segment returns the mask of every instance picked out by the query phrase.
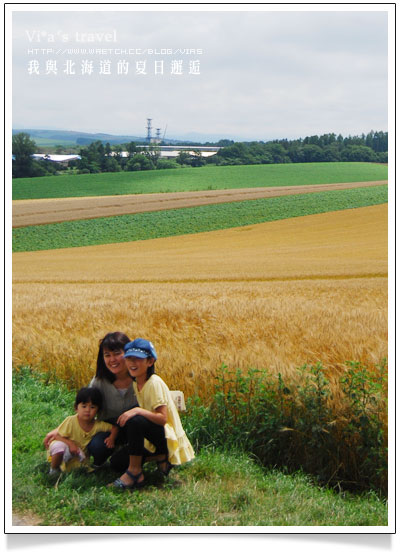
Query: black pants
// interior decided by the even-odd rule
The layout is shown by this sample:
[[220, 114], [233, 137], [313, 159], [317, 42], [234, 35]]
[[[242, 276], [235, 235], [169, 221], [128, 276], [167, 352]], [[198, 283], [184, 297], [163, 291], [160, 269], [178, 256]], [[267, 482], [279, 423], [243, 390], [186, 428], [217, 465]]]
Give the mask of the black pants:
[[110, 432], [100, 432], [95, 435], [90, 442], [87, 447], [90, 456], [93, 456], [93, 465], [102, 465], [110, 456], [110, 465], [116, 470], [125, 470], [129, 463], [129, 456], [127, 451], [126, 440], [123, 430], [120, 430], [117, 436], [116, 443], [116, 447], [112, 449], [107, 448], [104, 442], [107, 437], [109, 436]]
[[[115, 449], [108, 449], [104, 442], [105, 438], [109, 436], [109, 432], [100, 432], [95, 435], [87, 447], [90, 455], [93, 456], [93, 463], [96, 465], [101, 465], [110, 457], [110, 464], [113, 469], [119, 472], [124, 471], [129, 465], [129, 455], [137, 455], [150, 456], [153, 454], [163, 454], [168, 455], [168, 450], [163, 427], [153, 423], [142, 416], [135, 416], [126, 423], [125, 427], [120, 429], [116, 441], [116, 445]], [[144, 448], [144, 437], [156, 446], [156, 453], [151, 453]]]
[[153, 422], [142, 416], [137, 415], [127, 421], [124, 428], [128, 444], [128, 449], [129, 455], [136, 456], [149, 454], [147, 450], [144, 447], [144, 440], [145, 438], [153, 444], [156, 448], [155, 454], [163, 454], [168, 456], [167, 440], [166, 442], [164, 427]]

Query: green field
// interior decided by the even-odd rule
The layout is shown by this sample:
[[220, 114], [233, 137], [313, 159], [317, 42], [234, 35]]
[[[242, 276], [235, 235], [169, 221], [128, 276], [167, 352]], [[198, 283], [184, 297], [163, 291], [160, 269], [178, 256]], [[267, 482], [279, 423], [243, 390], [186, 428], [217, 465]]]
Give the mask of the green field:
[[387, 180], [388, 166], [370, 163], [358, 162], [342, 163], [310, 163], [232, 166], [221, 167], [211, 166], [196, 168], [188, 167], [176, 169], [133, 172], [125, 172], [84, 175], [67, 175], [32, 178], [19, 178], [13, 180], [13, 200], [27, 199], [56, 198], [168, 192], [239, 188], [303, 185]]
[[54, 139], [42, 137], [36, 137], [34, 138], [33, 139], [37, 146], [44, 147], [50, 147], [54, 148], [56, 146], [60, 146], [73, 148], [77, 147], [77, 145], [74, 141], [66, 139]]
[[[57, 478], [48, 476], [49, 467], [42, 440], [47, 433], [73, 412], [74, 392], [68, 390], [65, 384], [26, 367], [13, 373], [13, 426], [12, 430], [13, 458], [13, 512], [34, 512], [40, 519], [39, 526], [185, 526], [383, 526], [388, 524], [387, 501], [373, 492], [357, 494], [320, 487], [310, 477], [300, 472], [290, 475], [272, 467], [266, 468], [243, 450], [222, 448], [215, 443], [213, 436], [204, 447], [195, 444], [195, 432], [200, 430], [198, 417], [190, 411], [182, 416], [185, 430], [195, 446], [196, 457], [192, 463], [175, 468], [165, 481], [157, 472], [153, 463], [147, 463], [144, 469], [147, 485], [143, 490], [120, 492], [106, 486], [120, 475], [106, 467], [88, 474], [83, 468]], [[220, 423], [214, 423], [214, 431], [219, 430]], [[209, 414], [204, 407], [203, 415]]]
[[223, 229], [307, 215], [380, 204], [387, 202], [387, 186], [373, 186], [365, 188], [358, 188], [279, 197], [172, 210], [66, 222], [17, 228], [13, 230], [13, 251], [20, 252], [106, 244], [150, 239]]

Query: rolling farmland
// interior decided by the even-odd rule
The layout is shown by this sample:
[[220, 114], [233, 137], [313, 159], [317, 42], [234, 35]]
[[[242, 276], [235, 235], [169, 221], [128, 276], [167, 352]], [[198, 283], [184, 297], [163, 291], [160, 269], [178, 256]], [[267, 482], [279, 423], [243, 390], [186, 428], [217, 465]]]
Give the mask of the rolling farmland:
[[387, 186], [372, 186], [360, 188], [317, 192], [310, 194], [301, 194], [230, 203], [224, 203], [195, 207], [84, 220], [78, 220], [35, 226], [21, 227], [13, 230], [13, 251], [31, 251], [125, 242], [171, 236], [250, 225], [259, 223], [364, 206], [387, 203]]
[[[147, 192], [137, 203], [146, 212], [66, 221], [47, 224], [14, 227], [13, 283], [13, 352], [15, 365], [28, 364], [50, 371], [81, 386], [93, 375], [97, 342], [107, 331], [120, 329], [132, 336], [150, 337], [160, 349], [159, 369], [172, 387], [207, 397], [207, 385], [220, 365], [267, 368], [286, 377], [294, 377], [299, 366], [321, 360], [337, 380], [346, 361], [359, 360], [373, 367], [387, 354], [387, 186], [364, 183], [387, 179], [386, 166], [361, 163], [309, 164], [206, 168], [102, 175], [57, 177], [36, 181], [36, 192], [32, 190], [32, 180], [15, 180], [15, 198], [32, 197], [30, 202], [14, 201], [16, 209], [22, 203], [21, 215], [48, 214], [71, 210], [72, 220], [89, 201], [90, 208], [119, 204], [110, 196], [97, 205], [91, 195], [111, 195], [118, 181], [118, 193]], [[163, 204], [170, 197], [161, 192], [172, 191], [176, 203], [213, 199], [206, 205], [164, 209]], [[272, 197], [241, 201], [242, 196], [268, 194], [262, 188], [267, 186]], [[156, 199], [151, 191], [158, 192], [156, 212], [145, 207]], [[89, 200], [64, 199], [71, 196], [89, 196]], [[299, 184], [307, 184], [307, 193], [299, 193]], [[208, 191], [211, 187], [230, 191]]]
[[308, 193], [383, 185], [384, 181], [336, 184], [327, 184], [307, 186], [289, 186], [269, 188], [248, 188], [229, 190], [197, 191], [161, 194], [144, 194], [111, 196], [31, 200], [21, 200], [13, 202], [13, 215], [12, 224], [13, 228], [18, 227], [86, 219], [166, 210], [215, 204], [250, 200]]
[[[223, 373], [224, 388], [238, 405], [244, 405], [237, 390], [238, 380], [253, 381], [253, 370], [269, 370], [260, 389], [266, 396], [256, 404], [276, 400], [278, 415], [285, 403], [288, 421], [274, 429], [274, 415], [266, 414], [272, 436], [288, 427], [297, 432], [297, 445], [291, 445], [295, 466], [304, 466], [310, 458], [312, 474], [326, 468], [317, 457], [325, 450], [331, 478], [342, 461], [351, 482], [367, 475], [374, 487], [385, 490], [387, 365], [388, 343], [388, 188], [373, 172], [388, 169], [379, 165], [368, 165], [369, 172], [355, 183], [348, 182], [350, 167], [341, 166], [344, 180], [322, 184], [319, 179], [310, 185], [313, 166], [309, 165], [306, 186], [283, 184], [283, 164], [274, 186], [260, 187], [239, 188], [228, 180], [231, 189], [223, 189], [222, 172], [216, 183], [222, 190], [195, 191], [199, 184], [185, 184], [184, 191], [149, 193], [134, 196], [37, 199], [13, 202], [14, 217], [31, 219], [23, 227], [15, 220], [13, 232], [13, 366], [30, 366], [60, 379], [73, 389], [87, 384], [95, 372], [98, 341], [109, 331], [121, 330], [133, 337], [151, 338], [159, 354], [156, 370], [172, 389], [183, 390], [186, 398], [195, 396], [206, 416]], [[370, 400], [378, 390], [377, 407], [371, 408], [368, 434], [363, 450], [377, 450], [374, 463], [359, 454], [358, 432], [352, 424], [365, 400], [362, 381], [367, 377]], [[315, 424], [325, 430], [325, 446], [317, 431], [308, 444], [317, 442], [315, 455], [301, 452], [304, 419], [314, 429]], [[328, 418], [314, 419], [323, 396]], [[333, 436], [337, 441], [337, 462], [330, 462]], [[343, 431], [352, 433], [343, 457]], [[356, 398], [348, 380], [359, 382]], [[292, 410], [299, 420], [292, 425]]]
[[187, 394], [200, 393], [206, 397], [208, 384], [220, 365], [267, 368], [286, 377], [295, 376], [297, 367], [307, 362], [323, 361], [334, 378], [338, 376], [345, 361], [355, 359], [374, 364], [387, 354], [387, 205], [381, 205], [313, 215], [220, 231], [120, 244], [14, 254], [13, 352], [15, 364], [28, 363], [43, 369], [56, 369], [58, 375], [82, 385], [92, 376], [97, 342], [108, 330], [122, 330], [133, 336], [152, 338], [160, 353], [158, 369], [172, 387], [183, 389]]
[[13, 200], [55, 198], [153, 193], [157, 193], [262, 187], [275, 187], [303, 185], [345, 183], [388, 180], [388, 168], [384, 165], [359, 162], [339, 163], [313, 163], [250, 165], [191, 168], [184, 168], [168, 170], [154, 170], [138, 172], [124, 172], [82, 175], [66, 175], [37, 178], [19, 178], [13, 180]]

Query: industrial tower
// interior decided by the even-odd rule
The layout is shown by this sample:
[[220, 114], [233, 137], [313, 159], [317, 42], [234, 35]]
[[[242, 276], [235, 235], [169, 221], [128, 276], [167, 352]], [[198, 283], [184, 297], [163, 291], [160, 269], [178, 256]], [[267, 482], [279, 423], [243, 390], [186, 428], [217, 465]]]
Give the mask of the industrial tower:
[[147, 141], [150, 145], [151, 141], [151, 124], [152, 120], [151, 118], [147, 118]]

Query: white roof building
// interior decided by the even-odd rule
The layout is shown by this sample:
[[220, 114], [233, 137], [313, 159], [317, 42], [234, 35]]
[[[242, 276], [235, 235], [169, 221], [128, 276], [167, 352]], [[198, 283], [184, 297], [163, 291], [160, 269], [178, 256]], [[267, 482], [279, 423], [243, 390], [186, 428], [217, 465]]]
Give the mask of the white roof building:
[[74, 160], [80, 160], [82, 156], [73, 154], [69, 155], [47, 154], [34, 154], [31, 156], [37, 160], [48, 160], [52, 162], [61, 163], [65, 163]]

